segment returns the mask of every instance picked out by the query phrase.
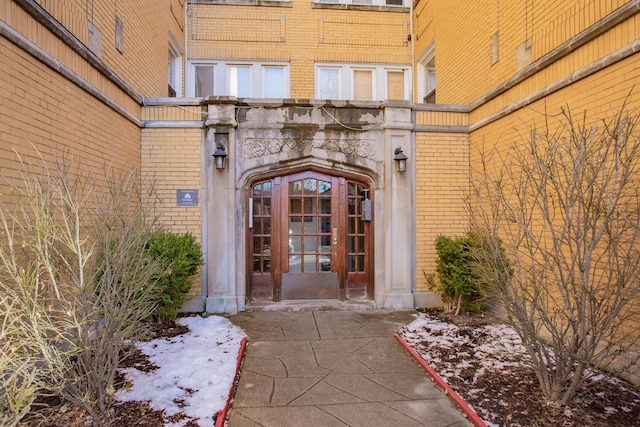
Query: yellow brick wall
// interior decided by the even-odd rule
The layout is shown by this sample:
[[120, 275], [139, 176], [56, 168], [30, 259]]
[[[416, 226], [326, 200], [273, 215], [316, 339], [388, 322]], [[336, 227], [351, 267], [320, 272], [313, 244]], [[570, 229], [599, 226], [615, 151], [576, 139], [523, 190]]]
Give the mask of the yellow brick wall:
[[[0, 37], [0, 57], [4, 58], [0, 65], [0, 172], [9, 179], [18, 178], [21, 167], [17, 160], [14, 150], [30, 162], [37, 163], [35, 147], [50, 161], [63, 153], [69, 152], [75, 164], [91, 174], [98, 183], [107, 167], [126, 168], [139, 165], [140, 156], [139, 140], [140, 134], [139, 127], [103, 104], [4, 39]], [[10, 202], [6, 185], [3, 179], [0, 183], [0, 202]]]
[[[623, 0], [572, 0], [559, 2], [554, 0], [479, 0], [471, 2], [452, 2], [444, 0], [420, 0], [414, 7], [414, 24], [416, 56], [420, 55], [431, 42], [435, 40], [437, 102], [449, 104], [468, 104], [519, 72], [518, 48], [529, 39], [531, 46], [531, 61], [535, 61], [628, 2]], [[638, 19], [630, 23], [620, 26], [592, 44], [540, 74], [518, 93], [511, 94], [504, 99], [505, 103], [513, 102], [525, 93], [537, 90], [560, 76], [564, 76], [594, 61], [637, 38]], [[498, 32], [499, 61], [491, 64], [491, 37]]]
[[[546, 111], [552, 118], [549, 123], [554, 124], [554, 118], [560, 113], [562, 108], [568, 108], [576, 118], [581, 118], [586, 110], [588, 123], [596, 122], [604, 118], [610, 118], [626, 101], [629, 108], [637, 110], [640, 108], [640, 59], [636, 54], [570, 86], [547, 96], [543, 99], [516, 111], [499, 120], [475, 130], [471, 134], [472, 148], [482, 143], [489, 148], [495, 144], [502, 147], [509, 142], [520, 138], [520, 134], [527, 137], [530, 125], [540, 129], [544, 126], [544, 115]], [[475, 111], [471, 116], [471, 125], [484, 117]], [[477, 110], [484, 110], [484, 106]]]
[[[109, 97], [119, 105], [133, 115], [139, 118], [140, 108], [137, 102], [119, 89], [104, 76], [92, 67], [76, 53], [51, 33], [44, 28], [11, 0], [0, 0], [0, 19], [20, 34], [36, 45], [45, 52], [89, 84]], [[19, 55], [19, 61], [25, 61], [26, 69], [33, 60], [26, 52]], [[64, 100], [64, 104], [76, 102], [76, 98], [69, 97]], [[18, 78], [24, 79], [30, 77], [28, 73]], [[162, 74], [166, 84], [166, 68]], [[9, 62], [5, 57], [5, 62]]]
[[[183, 27], [184, 23], [184, 1], [174, 0], [160, 2], [153, 0], [120, 1], [116, 0], [36, 0], [45, 9], [83, 44], [89, 47], [89, 23], [93, 24], [102, 34], [102, 53], [100, 57], [105, 64], [142, 96], [151, 97], [167, 96], [167, 71], [168, 35], [171, 31], [184, 51]], [[122, 53], [116, 49], [115, 37], [116, 15], [123, 23], [123, 49]], [[1, 0], [10, 4], [10, 0]]]
[[176, 202], [176, 189], [201, 189], [201, 156], [202, 130], [186, 128], [182, 129], [160, 128], [142, 130], [141, 158], [143, 174], [154, 178], [157, 188], [157, 194], [161, 201], [162, 222], [174, 232], [179, 233], [191, 232], [200, 242], [201, 238], [201, 190], [199, 194], [199, 207], [177, 207]]
[[341, 10], [313, 7], [313, 2], [294, 0], [285, 7], [238, 6], [219, 4], [193, 4], [188, 6], [187, 31], [189, 35], [188, 56], [192, 59], [221, 59], [290, 61], [290, 93], [292, 98], [314, 98], [314, 63], [319, 62], [333, 62], [411, 65], [411, 52], [407, 37], [410, 33], [410, 15], [407, 9], [396, 12], [365, 10]]
[[[181, 234], [189, 232], [194, 235], [197, 241], [202, 242], [202, 221], [201, 161], [202, 129], [196, 128], [153, 128], [143, 129], [141, 140], [141, 154], [142, 172], [144, 176], [152, 177], [155, 183], [160, 202], [161, 222], [172, 232]], [[191, 119], [195, 116], [200, 117], [200, 107], [148, 107], [143, 115], [152, 120], [172, 120]], [[177, 189], [198, 189], [199, 206], [191, 207], [177, 206], [176, 193]], [[200, 278], [195, 278], [193, 288], [188, 295], [197, 296], [201, 295]]]
[[460, 236], [467, 231], [464, 200], [464, 196], [468, 187], [469, 141], [467, 134], [461, 133], [435, 133], [417, 132], [416, 137], [415, 155], [416, 181], [416, 289], [419, 293], [428, 291], [423, 272], [429, 273], [435, 272], [436, 262], [435, 240], [439, 235]]

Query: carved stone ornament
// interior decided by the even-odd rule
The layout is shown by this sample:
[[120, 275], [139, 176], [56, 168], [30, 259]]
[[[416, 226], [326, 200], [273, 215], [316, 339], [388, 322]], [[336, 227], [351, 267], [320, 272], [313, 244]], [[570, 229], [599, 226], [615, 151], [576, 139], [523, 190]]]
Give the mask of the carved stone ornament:
[[327, 139], [323, 140], [280, 138], [246, 138], [244, 141], [243, 159], [257, 158], [265, 155], [281, 153], [296, 150], [308, 148], [315, 148], [342, 153], [349, 155], [356, 155], [363, 158], [373, 159], [375, 154], [374, 145], [375, 139]]

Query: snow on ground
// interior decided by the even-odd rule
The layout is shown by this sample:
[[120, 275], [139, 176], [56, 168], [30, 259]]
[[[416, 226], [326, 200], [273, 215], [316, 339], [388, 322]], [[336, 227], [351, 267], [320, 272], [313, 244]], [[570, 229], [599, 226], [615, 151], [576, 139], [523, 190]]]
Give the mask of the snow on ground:
[[[459, 327], [421, 313], [414, 321], [400, 330], [399, 334], [429, 365], [436, 369], [445, 382], [451, 384], [453, 380], [468, 382], [471, 386], [467, 395], [481, 398], [488, 391], [483, 388], [473, 388], [479, 378], [487, 372], [512, 368], [521, 368], [530, 364], [530, 359], [518, 335], [511, 327], [504, 325], [487, 325], [462, 331]], [[476, 406], [487, 425], [494, 426], [489, 420], [499, 418], [496, 414]]]
[[638, 411], [640, 395], [633, 386], [598, 370], [589, 370], [584, 386], [570, 406], [563, 408], [545, 404], [535, 376], [530, 357], [514, 329], [504, 324], [483, 324], [486, 322], [462, 322], [460, 327], [421, 312], [412, 323], [400, 329], [399, 335], [481, 416], [488, 425], [608, 425], [639, 425]]
[[130, 386], [116, 392], [116, 399], [122, 401], [146, 401], [155, 410], [163, 410], [166, 417], [182, 413], [188, 417], [178, 422], [166, 426], [180, 426], [192, 419], [202, 427], [213, 426], [213, 416], [223, 408], [234, 381], [238, 353], [244, 333], [240, 328], [234, 325], [226, 318], [218, 316], [192, 317], [181, 318], [177, 322], [189, 328], [190, 332], [171, 338], [161, 338], [146, 342], [137, 342], [136, 347], [149, 357], [149, 361], [160, 368], [149, 372], [142, 372], [134, 368], [122, 370]]
[[[401, 329], [400, 334], [406, 342], [418, 352], [426, 362], [447, 366], [448, 375], [454, 375], [465, 367], [458, 359], [449, 363], [438, 356], [439, 351], [430, 351], [444, 348], [455, 349], [466, 348], [465, 344], [469, 344], [471, 340], [469, 336], [459, 334], [458, 326], [420, 314], [415, 321]], [[482, 345], [473, 345], [473, 354], [464, 354], [458, 351], [456, 356], [466, 356], [470, 359], [480, 363], [480, 374], [486, 369], [499, 369], [509, 367], [522, 367], [524, 361], [528, 365], [529, 357], [516, 332], [510, 327], [506, 325], [485, 325], [473, 331], [483, 336]]]

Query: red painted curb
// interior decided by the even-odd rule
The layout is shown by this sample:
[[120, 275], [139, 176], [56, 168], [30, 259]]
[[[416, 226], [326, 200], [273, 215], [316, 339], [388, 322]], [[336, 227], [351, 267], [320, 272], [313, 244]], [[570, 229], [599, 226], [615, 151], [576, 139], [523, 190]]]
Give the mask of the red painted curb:
[[241, 343], [240, 348], [238, 352], [237, 359], [236, 371], [233, 382], [228, 395], [225, 405], [218, 413], [216, 420], [215, 427], [223, 427], [226, 417], [227, 412], [229, 408], [233, 393], [235, 384], [238, 379], [240, 371], [241, 363], [245, 353], [247, 344], [247, 338], [243, 336]]
[[467, 417], [472, 424], [476, 427], [487, 427], [486, 423], [481, 419], [451, 387], [439, 376], [437, 372], [430, 367], [414, 349], [409, 346], [410, 345], [398, 334], [393, 335], [405, 349], [418, 363], [433, 379], [449, 398]]

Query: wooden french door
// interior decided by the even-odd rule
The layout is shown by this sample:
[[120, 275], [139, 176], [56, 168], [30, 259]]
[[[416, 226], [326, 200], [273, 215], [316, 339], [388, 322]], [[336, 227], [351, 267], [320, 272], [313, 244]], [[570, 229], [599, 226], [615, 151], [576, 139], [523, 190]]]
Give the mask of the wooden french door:
[[363, 201], [368, 198], [368, 188], [363, 183], [314, 171], [307, 171], [273, 178], [252, 184], [249, 210], [250, 244], [249, 298], [253, 300], [339, 299], [372, 297], [373, 291], [371, 280], [371, 218], [363, 218]]

